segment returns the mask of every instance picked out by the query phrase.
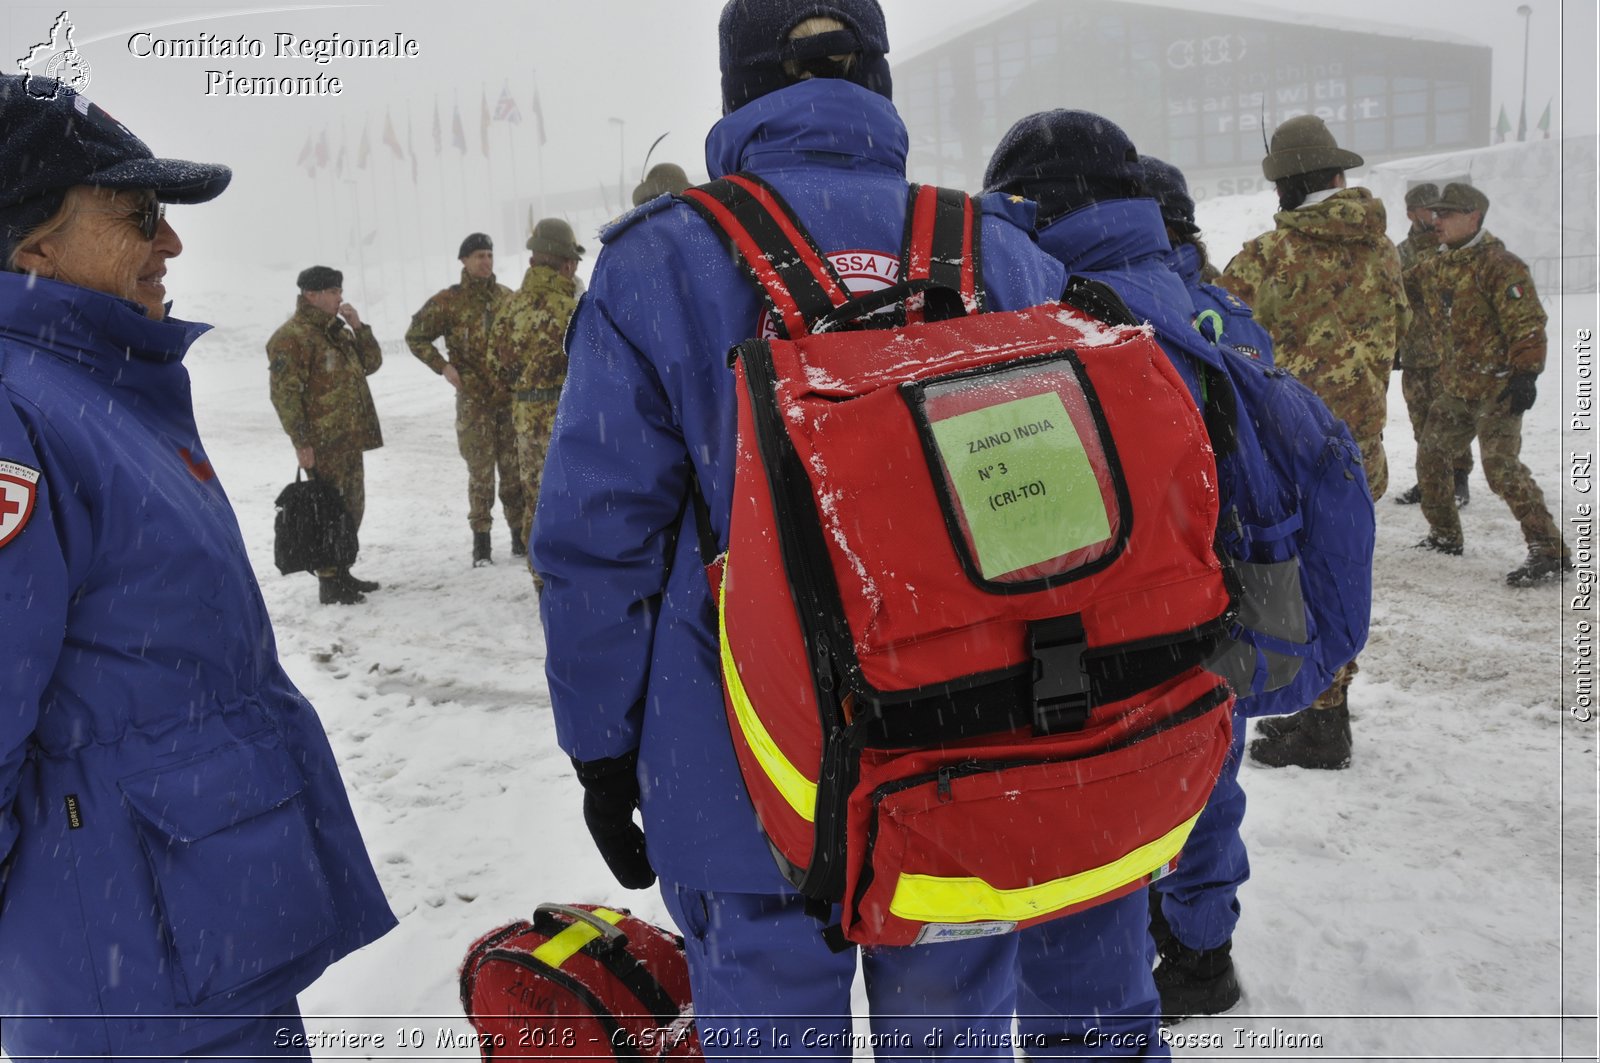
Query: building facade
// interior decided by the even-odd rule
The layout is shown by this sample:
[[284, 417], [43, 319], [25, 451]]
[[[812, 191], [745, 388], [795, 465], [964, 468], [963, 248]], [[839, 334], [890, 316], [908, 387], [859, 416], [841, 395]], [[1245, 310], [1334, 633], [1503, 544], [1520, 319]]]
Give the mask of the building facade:
[[1265, 188], [1258, 166], [1270, 131], [1287, 118], [1310, 112], [1323, 117], [1340, 142], [1372, 161], [1487, 145], [1491, 130], [1491, 48], [1434, 33], [1332, 20], [1295, 19], [1258, 6], [1251, 15], [1206, 11], [1203, 4], [1164, 6], [1139, 0], [1036, 0], [1005, 9], [917, 55], [895, 61], [895, 98], [911, 129], [911, 173], [919, 181], [977, 189], [991, 151], [1014, 120], [1035, 111], [1067, 106], [1102, 113], [1124, 127], [1142, 152], [1163, 158], [1185, 170], [1199, 198]]

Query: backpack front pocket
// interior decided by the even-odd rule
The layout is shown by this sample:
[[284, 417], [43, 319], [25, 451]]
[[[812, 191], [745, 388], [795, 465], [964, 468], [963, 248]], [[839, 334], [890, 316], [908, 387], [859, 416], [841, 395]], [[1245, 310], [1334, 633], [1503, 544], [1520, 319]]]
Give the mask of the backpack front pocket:
[[843, 928], [851, 940], [864, 944], [918, 944], [1008, 932], [1123, 896], [1171, 870], [1212, 788], [1231, 741], [1232, 692], [1212, 674], [1197, 669], [1157, 693], [1170, 705], [1108, 706], [1107, 722], [1045, 740], [965, 750], [965, 759], [939, 763], [922, 753], [866, 764], [851, 802], [852, 836], [862, 841], [851, 855]]

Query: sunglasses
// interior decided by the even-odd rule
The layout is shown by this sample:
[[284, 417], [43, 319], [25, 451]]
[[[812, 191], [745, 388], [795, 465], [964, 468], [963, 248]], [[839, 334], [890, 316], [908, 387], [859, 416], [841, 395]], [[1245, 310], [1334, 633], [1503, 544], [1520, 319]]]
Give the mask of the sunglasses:
[[145, 241], [154, 241], [161, 222], [165, 218], [166, 205], [152, 198], [140, 206], [130, 209], [90, 209], [90, 213], [106, 213], [119, 215], [134, 223]]

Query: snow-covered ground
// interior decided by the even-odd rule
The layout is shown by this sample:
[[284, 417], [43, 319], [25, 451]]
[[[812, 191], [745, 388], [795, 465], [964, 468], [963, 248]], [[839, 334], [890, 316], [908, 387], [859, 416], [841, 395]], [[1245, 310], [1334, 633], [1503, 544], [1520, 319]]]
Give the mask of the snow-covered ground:
[[[1179, 1051], [1179, 1058], [1559, 1058], [1595, 1058], [1595, 729], [1567, 717], [1572, 647], [1563, 643], [1564, 595], [1557, 587], [1508, 590], [1502, 576], [1525, 557], [1518, 527], [1475, 471], [1464, 558], [1453, 559], [1409, 549], [1426, 531], [1418, 509], [1380, 501], [1372, 637], [1351, 697], [1357, 752], [1348, 772], [1243, 769], [1251, 806], [1244, 828], [1254, 864], [1234, 948], [1246, 998], [1233, 1015], [1181, 1024], [1178, 1036], [1216, 1045]], [[619, 903], [660, 922], [668, 919], [657, 895], [617, 887], [593, 849], [578, 814], [579, 790], [553, 737], [532, 584], [496, 526], [497, 566], [473, 570], [449, 387], [409, 355], [400, 339], [415, 298], [358, 306], [383, 339], [387, 364], [372, 380], [387, 446], [367, 457], [368, 504], [359, 574], [384, 583], [363, 607], [320, 607], [310, 576], [280, 577], [272, 566], [273, 498], [294, 473], [293, 455], [269, 404], [263, 341], [290, 310], [293, 271], [190, 275], [178, 262], [169, 285], [181, 316], [219, 324], [189, 358], [206, 446], [238, 510], [290, 673], [321, 712], [400, 927], [329, 972], [301, 998], [313, 1031], [384, 1034], [386, 1047], [371, 1058], [472, 1057], [473, 1049], [435, 1048], [443, 1031], [468, 1032], [457, 998], [457, 966], [473, 937], [546, 901]], [[1596, 326], [1593, 295], [1551, 299], [1551, 366], [1526, 424], [1524, 456], [1552, 503], [1576, 512], [1561, 429], [1574, 378], [1559, 373], [1575, 328]], [[1248, 237], [1270, 225], [1271, 200], [1258, 196], [1203, 203], [1200, 217], [1219, 265]], [[1414, 449], [1396, 375], [1387, 438], [1395, 492], [1413, 483]], [[1321, 1048], [1293, 1049], [1276, 1033], [1321, 1036]], [[501, 255], [501, 280], [519, 283], [519, 255]], [[396, 1031], [420, 1029], [428, 1048], [403, 1049]], [[331, 1048], [318, 1058], [359, 1058]]]

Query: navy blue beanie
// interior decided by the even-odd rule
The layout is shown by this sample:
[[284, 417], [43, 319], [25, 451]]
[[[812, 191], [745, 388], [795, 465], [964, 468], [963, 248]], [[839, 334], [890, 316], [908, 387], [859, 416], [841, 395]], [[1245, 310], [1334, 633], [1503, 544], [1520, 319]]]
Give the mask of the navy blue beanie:
[[1192, 235], [1200, 231], [1195, 219], [1195, 203], [1189, 192], [1186, 180], [1181, 171], [1165, 161], [1149, 156], [1141, 156], [1140, 161], [1146, 195], [1157, 200], [1165, 223], [1178, 232]]
[[1074, 210], [1102, 200], [1136, 198], [1144, 194], [1137, 151], [1125, 132], [1107, 118], [1085, 111], [1060, 109], [1034, 114], [1019, 120], [1005, 135], [991, 158], [984, 180], [985, 190], [1023, 196], [1036, 202], [1041, 227]]
[[232, 176], [227, 166], [155, 158], [147, 145], [113, 117], [63, 83], [27, 75], [0, 75], [0, 130], [4, 130], [5, 150], [0, 153], [0, 269], [20, 239], [56, 213], [70, 188], [81, 185], [121, 190], [152, 190], [160, 201], [185, 204], [206, 202], [224, 191]]
[[[889, 49], [884, 16], [877, 0], [729, 0], [722, 12], [719, 24], [720, 63], [724, 114], [730, 113], [749, 102], [797, 82], [783, 67], [786, 59], [805, 63], [831, 55], [854, 53], [858, 56], [845, 79], [892, 99], [892, 85], [886, 54]], [[847, 28], [790, 42], [789, 35], [797, 25], [813, 16], [837, 19]]]

